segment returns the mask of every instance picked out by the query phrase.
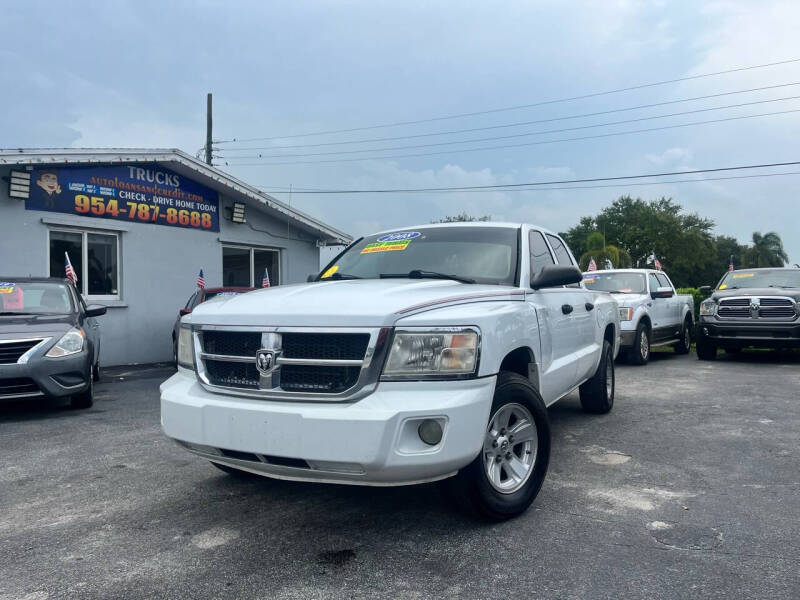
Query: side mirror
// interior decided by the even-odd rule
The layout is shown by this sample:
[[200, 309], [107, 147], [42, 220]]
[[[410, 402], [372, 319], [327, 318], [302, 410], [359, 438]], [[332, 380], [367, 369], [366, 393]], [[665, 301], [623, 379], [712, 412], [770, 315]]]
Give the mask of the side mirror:
[[96, 317], [104, 315], [107, 311], [107, 307], [102, 305], [90, 305], [86, 307], [85, 316], [88, 317]]
[[712, 286], [706, 285], [699, 287], [699, 293], [705, 296], [710, 296], [712, 292]]
[[654, 291], [651, 292], [651, 296], [653, 299], [664, 298], [671, 298], [674, 294], [672, 288], [666, 286], [662, 287], [659, 287]]
[[179, 310], [179, 314], [181, 317], [191, 313], [192, 312], [191, 309], [187, 308], [183, 308]]
[[582, 281], [583, 276], [580, 270], [574, 266], [556, 265], [546, 265], [541, 270], [531, 281], [531, 288], [536, 290], [543, 288], [555, 287], [577, 283]]

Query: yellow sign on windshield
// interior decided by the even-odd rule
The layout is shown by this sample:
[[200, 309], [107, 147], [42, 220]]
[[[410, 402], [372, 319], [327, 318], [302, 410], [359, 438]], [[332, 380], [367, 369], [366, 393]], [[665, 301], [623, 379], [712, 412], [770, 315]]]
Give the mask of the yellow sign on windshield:
[[751, 272], [749, 273], [734, 273], [732, 276], [733, 279], [747, 278], [756, 276], [754, 275], [756, 274]]
[[338, 265], [334, 265], [325, 271], [325, 272], [321, 277], [322, 279], [331, 277], [333, 274], [337, 272], [339, 268]]

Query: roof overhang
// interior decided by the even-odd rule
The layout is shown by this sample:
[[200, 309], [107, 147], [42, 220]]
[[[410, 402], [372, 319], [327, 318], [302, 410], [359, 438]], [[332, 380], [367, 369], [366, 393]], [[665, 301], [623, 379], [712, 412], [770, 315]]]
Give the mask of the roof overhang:
[[293, 226], [308, 232], [325, 244], [349, 244], [352, 240], [351, 236], [324, 223], [303, 212], [291, 207], [258, 189], [178, 149], [139, 149], [135, 148], [79, 149], [34, 149], [0, 149], [0, 165], [70, 165], [136, 163], [160, 163], [234, 199], [248, 200], [258, 204], [267, 213], [286, 220]]

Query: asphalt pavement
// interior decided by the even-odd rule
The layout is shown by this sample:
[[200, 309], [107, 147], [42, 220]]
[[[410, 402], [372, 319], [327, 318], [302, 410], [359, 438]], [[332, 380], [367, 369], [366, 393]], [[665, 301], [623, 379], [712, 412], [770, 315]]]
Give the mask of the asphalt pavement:
[[553, 442], [549, 475], [529, 513], [502, 524], [482, 524], [451, 510], [432, 485], [385, 489], [232, 478], [163, 437], [159, 424], [158, 384], [171, 374], [167, 367], [114, 370], [97, 385], [95, 407], [77, 412], [45, 401], [0, 406], [0, 599], [101, 598], [739, 598], [797, 599], [800, 587], [800, 357], [765, 353], [725, 356], [713, 364], [667, 353], [655, 353], [648, 367], [618, 365], [616, 405], [608, 416], [585, 415], [574, 394], [550, 408]]

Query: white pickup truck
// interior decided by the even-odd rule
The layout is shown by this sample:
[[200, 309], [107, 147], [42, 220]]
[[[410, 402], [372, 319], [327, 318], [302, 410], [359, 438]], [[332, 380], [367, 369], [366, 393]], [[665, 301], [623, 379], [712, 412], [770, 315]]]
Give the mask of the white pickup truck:
[[694, 301], [692, 295], [679, 295], [668, 276], [662, 271], [646, 269], [616, 269], [585, 272], [583, 282], [591, 290], [610, 292], [619, 304], [621, 328], [621, 350], [633, 364], [644, 365], [649, 361], [651, 347], [672, 345], [676, 353], [686, 354], [690, 351], [694, 320]]
[[161, 421], [165, 434], [230, 474], [245, 472], [293, 480], [368, 485], [402, 485], [441, 480], [449, 494], [489, 519], [504, 519], [525, 511], [537, 494], [548, 470], [550, 431], [546, 407], [579, 387], [582, 406], [589, 413], [608, 413], [614, 404], [614, 360], [618, 347], [619, 321], [617, 304], [610, 295], [585, 289], [573, 256], [559, 237], [543, 229], [521, 224], [482, 223], [419, 226], [367, 236], [354, 242], [309, 283], [274, 287], [206, 302], [182, 319], [178, 347], [178, 372], [161, 385]]

